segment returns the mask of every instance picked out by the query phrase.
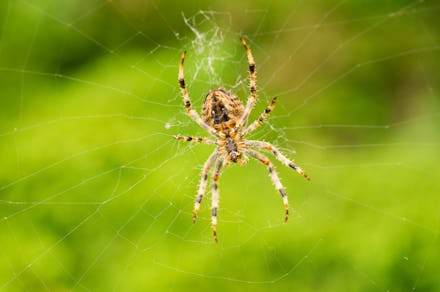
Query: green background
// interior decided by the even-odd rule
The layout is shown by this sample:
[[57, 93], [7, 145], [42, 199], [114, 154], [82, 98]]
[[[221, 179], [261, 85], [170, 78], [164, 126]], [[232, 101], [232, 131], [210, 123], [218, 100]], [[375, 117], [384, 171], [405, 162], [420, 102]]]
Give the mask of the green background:
[[[434, 1], [211, 1], [208, 5], [201, 1], [7, 1], [0, 2], [0, 288], [6, 291], [84, 290], [165, 291], [248, 289], [255, 291], [439, 291], [440, 190], [439, 173], [440, 120], [439, 99], [440, 64], [439, 5]], [[202, 166], [214, 147], [175, 141], [173, 135], [209, 136], [186, 116], [176, 77], [181, 50], [188, 50], [185, 75], [194, 107], [200, 111], [207, 90], [221, 86], [233, 91], [244, 103], [248, 95], [247, 59], [238, 39], [245, 36], [256, 60], [259, 98], [251, 117], [255, 120], [274, 95], [278, 96], [278, 103], [265, 124], [249, 137], [272, 142], [311, 175], [310, 183], [271, 157], [290, 197], [291, 217], [285, 225], [282, 202], [263, 166], [251, 160], [245, 167], [230, 165], [220, 178], [219, 243], [215, 245], [210, 227], [210, 191], [202, 203], [198, 223], [192, 224], [192, 208]]]

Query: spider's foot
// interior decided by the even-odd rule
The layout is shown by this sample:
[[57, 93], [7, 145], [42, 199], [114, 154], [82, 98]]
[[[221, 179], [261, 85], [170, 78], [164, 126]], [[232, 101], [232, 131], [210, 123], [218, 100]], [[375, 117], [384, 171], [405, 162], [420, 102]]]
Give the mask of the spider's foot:
[[197, 198], [197, 199], [194, 205], [193, 214], [193, 223], [195, 223], [197, 219], [198, 214], [200, 206], [201, 199], [200, 194]]
[[310, 180], [310, 178], [304, 171], [300, 169], [300, 172], [299, 172], [305, 179]]
[[282, 196], [284, 205], [285, 207], [285, 222], [287, 222], [289, 215], [289, 207], [288, 198], [286, 192], [285, 193], [284, 189], [280, 189], [280, 192]]
[[290, 163], [289, 166], [290, 167], [292, 168], [305, 178], [305, 179], [310, 180], [310, 177], [298, 166], [292, 163]]
[[183, 65], [185, 57], [186, 57], [186, 52], [187, 54], [186, 50], [184, 50], [181, 55], [181, 64]]
[[217, 244], [218, 243], [217, 232], [216, 228], [216, 224], [214, 224], [212, 225], [214, 240]]
[[193, 212], [193, 220], [192, 220], [194, 224], [196, 222], [198, 213], [196, 210]]

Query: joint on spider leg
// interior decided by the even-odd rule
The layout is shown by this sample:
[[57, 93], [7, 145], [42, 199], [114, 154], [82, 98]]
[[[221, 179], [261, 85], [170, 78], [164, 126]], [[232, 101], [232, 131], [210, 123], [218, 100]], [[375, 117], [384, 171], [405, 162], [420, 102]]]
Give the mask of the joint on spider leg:
[[216, 243], [218, 242], [217, 233], [217, 207], [213, 207], [212, 210], [212, 226], [214, 239]]
[[183, 51], [181, 55], [181, 57], [179, 69], [178, 80], [181, 88], [183, 89], [187, 88], [185, 86], [183, 70], [184, 64], [186, 53], [186, 51]]
[[188, 141], [188, 137], [183, 136], [179, 135], [175, 135], [173, 136], [176, 140], [187, 141]]
[[214, 240], [217, 244], [218, 243], [218, 239], [217, 234], [216, 224], [214, 224], [212, 225], [213, 233]]
[[184, 89], [186, 88], [185, 82], [183, 78], [179, 78], [179, 81], [178, 79], [180, 87]]
[[193, 223], [195, 223], [197, 219], [198, 213], [200, 207], [200, 203], [201, 199], [199, 200], [198, 198], [194, 206], [193, 217]]
[[174, 137], [176, 140], [185, 141], [189, 142], [193, 140], [193, 137], [188, 136], [184, 136], [176, 135]]
[[283, 199], [283, 201], [285, 208], [285, 222], [287, 222], [289, 217], [289, 207], [287, 194], [283, 188], [279, 189], [281, 195]]
[[305, 178], [305, 179], [310, 180], [310, 177], [298, 166], [292, 163], [289, 163], [289, 167], [290, 167], [296, 171]]
[[256, 92], [256, 87], [255, 85], [251, 85], [250, 90], [253, 104], [254, 103], [256, 102], [256, 96], [255, 98]]
[[180, 63], [182, 67], [184, 64], [185, 56], [186, 58], [186, 52], [187, 54], [186, 50], [184, 50], [181, 55], [181, 62]]
[[185, 107], [188, 112], [191, 112], [192, 111], [191, 102], [188, 100], [186, 100], [185, 103]]
[[255, 63], [254, 65], [253, 63], [249, 65], [250, 72], [253, 73], [255, 72]]
[[196, 223], [198, 214], [198, 209], [195, 208], [193, 212], [193, 223]]

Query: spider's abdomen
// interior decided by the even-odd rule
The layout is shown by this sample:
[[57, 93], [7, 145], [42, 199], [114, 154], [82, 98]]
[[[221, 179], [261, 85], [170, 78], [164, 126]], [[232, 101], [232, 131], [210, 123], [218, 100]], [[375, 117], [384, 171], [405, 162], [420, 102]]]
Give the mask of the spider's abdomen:
[[232, 128], [236, 123], [243, 113], [244, 109], [243, 105], [237, 97], [231, 93], [223, 89], [220, 88], [211, 90], [206, 96], [202, 111], [202, 119], [212, 127], [219, 130], [223, 130]]

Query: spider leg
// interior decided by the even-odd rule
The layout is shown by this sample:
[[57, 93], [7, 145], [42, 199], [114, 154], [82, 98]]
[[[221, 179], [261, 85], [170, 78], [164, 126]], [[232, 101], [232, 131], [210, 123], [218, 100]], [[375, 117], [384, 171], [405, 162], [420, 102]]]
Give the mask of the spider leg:
[[301, 175], [308, 180], [310, 180], [310, 177], [297, 165], [291, 160], [289, 159], [280, 152], [276, 147], [271, 144], [267, 142], [252, 140], [246, 140], [245, 143], [247, 146], [254, 147], [265, 150], [271, 151], [278, 160], [285, 165], [293, 169], [299, 173]]
[[178, 140], [190, 142], [195, 142], [203, 144], [211, 144], [216, 145], [216, 143], [214, 140], [207, 138], [197, 137], [185, 136], [175, 135], [174, 138]]
[[256, 151], [249, 149], [248, 148], [245, 152], [254, 158], [258, 160], [268, 167], [269, 173], [272, 181], [276, 188], [280, 193], [285, 207], [285, 223], [288, 219], [289, 215], [288, 207], [289, 209], [287, 194], [277, 174], [273, 165], [267, 157], [260, 153]]
[[215, 242], [218, 242], [217, 235], [217, 212], [219, 205], [218, 181], [220, 174], [220, 170], [222, 169], [223, 165], [223, 159], [218, 159], [213, 173], [212, 192], [212, 223], [213, 234]]
[[261, 125], [273, 109], [277, 99], [277, 97], [273, 97], [273, 98], [270, 104], [266, 107], [265, 111], [261, 114], [257, 120], [256, 120], [249, 126], [240, 133], [241, 138], [242, 137], [253, 131]]
[[179, 85], [180, 87], [186, 109], [188, 114], [192, 119], [209, 133], [215, 136], [219, 136], [219, 135], [218, 131], [212, 128], [206, 123], [202, 120], [196, 111], [192, 108], [191, 103], [186, 87], [184, 79], [184, 62], [186, 54], [186, 51], [183, 51], [181, 57], [178, 76]]
[[197, 222], [196, 221], [201, 202], [205, 193], [208, 177], [208, 173], [210, 169], [216, 160], [218, 156], [218, 155], [217, 151], [214, 151], [205, 163], [202, 171], [200, 183], [194, 206], [193, 217], [193, 223]]
[[250, 93], [251, 93], [248, 99], [244, 112], [242, 116], [235, 127], [235, 131], [236, 130], [242, 127], [247, 123], [249, 115], [254, 106], [256, 102], [256, 79], [255, 62], [253, 56], [249, 47], [248, 47], [244, 38], [240, 39], [245, 49], [247, 56], [249, 64], [249, 71], [250, 89]]

